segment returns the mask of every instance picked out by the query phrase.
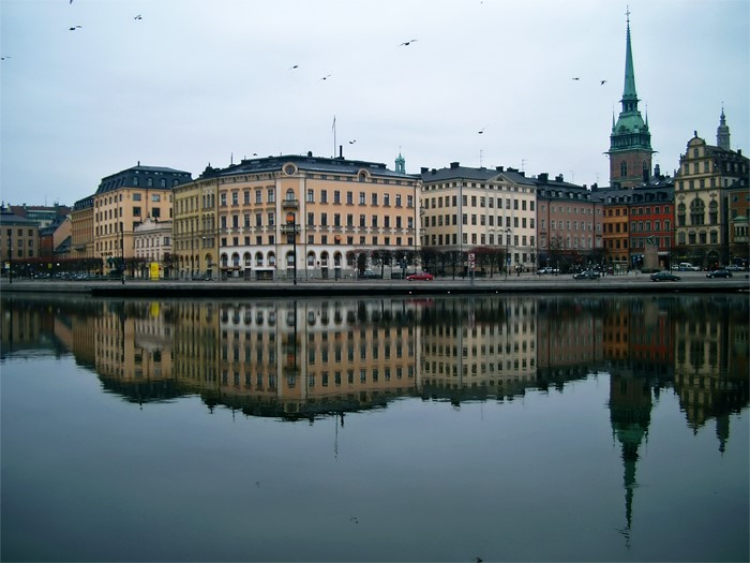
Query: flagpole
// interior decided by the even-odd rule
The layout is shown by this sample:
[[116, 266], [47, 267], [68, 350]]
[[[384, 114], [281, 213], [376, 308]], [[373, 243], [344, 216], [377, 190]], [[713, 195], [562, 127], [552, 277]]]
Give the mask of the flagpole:
[[336, 117], [334, 114], [332, 130], [333, 132], [333, 150], [332, 157], [335, 158], [336, 154]]

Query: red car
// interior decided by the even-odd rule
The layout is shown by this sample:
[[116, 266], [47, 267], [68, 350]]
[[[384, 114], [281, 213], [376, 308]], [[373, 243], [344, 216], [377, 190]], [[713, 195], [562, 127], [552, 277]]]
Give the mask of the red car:
[[406, 280], [411, 281], [430, 281], [434, 280], [434, 276], [427, 272], [422, 272], [414, 274], [406, 276]]

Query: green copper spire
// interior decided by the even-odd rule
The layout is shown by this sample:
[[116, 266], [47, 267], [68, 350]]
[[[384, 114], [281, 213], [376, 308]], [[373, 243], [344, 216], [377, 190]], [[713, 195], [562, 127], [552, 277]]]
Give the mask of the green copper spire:
[[625, 66], [624, 88], [622, 102], [624, 112], [628, 112], [637, 111], [637, 105], [638, 101], [635, 83], [635, 77], [631, 44], [631, 36], [629, 22], [630, 11], [626, 11], [627, 19], [626, 57]]
[[639, 185], [647, 180], [651, 172], [651, 159], [652, 151], [648, 119], [644, 120], [638, 107], [639, 101], [636, 90], [630, 26], [630, 9], [626, 12], [627, 20], [625, 69], [624, 89], [621, 101], [621, 110], [617, 119], [613, 124], [610, 136], [610, 149], [606, 152], [610, 157], [610, 181], [624, 187]]

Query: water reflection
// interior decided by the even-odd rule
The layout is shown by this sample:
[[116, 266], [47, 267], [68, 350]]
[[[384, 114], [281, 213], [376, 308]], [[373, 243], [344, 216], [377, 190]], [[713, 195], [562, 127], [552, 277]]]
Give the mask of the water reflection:
[[721, 295], [665, 297], [464, 297], [425, 299], [326, 299], [223, 301], [124, 301], [81, 298], [48, 299], [2, 296], [1, 359], [16, 355], [73, 353], [78, 364], [96, 372], [107, 390], [139, 403], [198, 393], [211, 409], [220, 404], [253, 415], [299, 418], [377, 407], [396, 397], [413, 396], [459, 403], [474, 400], [511, 400], [530, 388], [562, 390], [565, 383], [602, 370], [612, 375], [612, 422], [628, 420], [639, 427], [648, 426], [648, 404], [643, 397], [657, 396], [664, 386], [674, 387], [691, 428], [696, 429], [715, 419], [721, 449], [728, 438], [727, 415], [748, 406], [748, 300], [743, 297]]
[[723, 454], [730, 445], [730, 416], [748, 407], [748, 299], [729, 296], [610, 296], [523, 297], [452, 297], [428, 299], [320, 299], [225, 301], [144, 301], [73, 298], [48, 299], [10, 296], [0, 297], [0, 362], [31, 356], [72, 354], [78, 365], [97, 374], [105, 390], [135, 403], [169, 401], [188, 395], [199, 396], [208, 409], [227, 408], [243, 415], [314, 421], [330, 417], [336, 428], [334, 451], [338, 454], [338, 432], [349, 412], [386, 407], [395, 398], [410, 397], [449, 403], [456, 409], [469, 402], [511, 402], [523, 397], [528, 389], [564, 394], [566, 385], [602, 372], [607, 374], [609, 422], [613, 444], [620, 450], [616, 475], [622, 474], [621, 534], [629, 546], [639, 485], [637, 472], [661, 392], [670, 388], [678, 399], [687, 430], [694, 433], [710, 424], [716, 429], [715, 451]]

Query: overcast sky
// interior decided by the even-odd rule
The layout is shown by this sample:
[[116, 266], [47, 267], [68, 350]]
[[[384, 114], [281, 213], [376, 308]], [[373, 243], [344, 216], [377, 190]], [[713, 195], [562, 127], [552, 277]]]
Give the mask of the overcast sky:
[[0, 186], [3, 203], [36, 205], [71, 204], [95, 192], [101, 178], [138, 164], [173, 167], [199, 175], [208, 164], [224, 167], [245, 157], [307, 153], [331, 157], [341, 144], [346, 158], [385, 163], [391, 169], [399, 152], [405, 157], [407, 172], [418, 173], [421, 167], [440, 168], [457, 161], [466, 166], [512, 166], [534, 176], [547, 172], [578, 184], [609, 183], [608, 151], [613, 115], [619, 114], [624, 81], [626, 13], [629, 8], [636, 83], [642, 113], [648, 116], [656, 162], [671, 176], [694, 131], [713, 145], [723, 103], [734, 149], [750, 150], [750, 0], [568, 0], [377, 0], [0, 0], [1, 106]]

